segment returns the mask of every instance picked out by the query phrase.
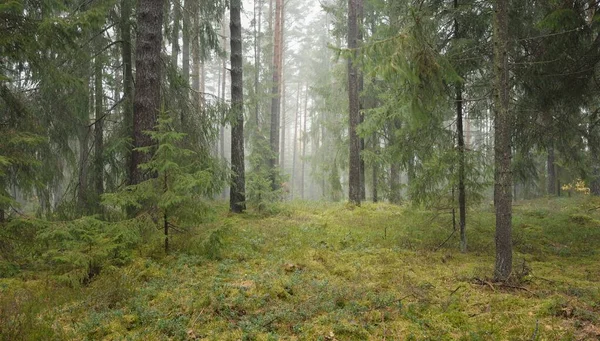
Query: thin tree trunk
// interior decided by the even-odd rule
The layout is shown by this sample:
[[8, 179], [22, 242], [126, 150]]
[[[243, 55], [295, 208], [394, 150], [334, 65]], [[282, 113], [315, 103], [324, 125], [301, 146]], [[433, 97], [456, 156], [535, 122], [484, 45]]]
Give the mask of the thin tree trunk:
[[244, 128], [243, 101], [243, 60], [241, 14], [241, 0], [231, 0], [230, 7], [231, 61], [231, 85], [232, 107], [231, 160], [232, 180], [230, 192], [230, 208], [233, 213], [240, 213], [246, 210], [245, 199], [245, 176], [244, 153]]
[[302, 156], [301, 179], [301, 199], [304, 200], [305, 198], [305, 176], [306, 154], [306, 148], [308, 133], [307, 133], [308, 99], [308, 84], [306, 84], [305, 98], [304, 107], [303, 122], [302, 145]]
[[192, 40], [191, 44], [192, 54], [192, 70], [191, 70], [193, 107], [197, 110], [200, 108], [200, 89], [201, 75], [200, 77], [201, 69], [200, 53], [199, 32], [199, 27], [200, 23], [198, 3], [194, 3], [192, 7], [192, 16], [191, 21], [193, 26], [192, 29]]
[[508, 33], [508, 0], [495, 0], [494, 47], [495, 87], [495, 118], [494, 122], [495, 150], [495, 188], [494, 193], [496, 213], [496, 229], [495, 240], [496, 244], [495, 279], [501, 281], [507, 281], [512, 273], [512, 200], [511, 145], [511, 123], [509, 107]]
[[348, 58], [348, 85], [349, 107], [349, 201], [357, 205], [361, 204], [360, 173], [360, 140], [356, 130], [360, 120], [359, 87], [359, 78], [358, 71], [353, 60], [356, 56], [356, 50], [358, 46], [358, 17], [360, 0], [348, 0], [348, 48], [352, 51], [352, 56]]
[[260, 92], [260, 80], [261, 46], [262, 13], [262, 4], [263, 0], [258, 0], [258, 20], [257, 17], [256, 4], [256, 0], [255, 1], [255, 10], [254, 14], [255, 22], [255, 40], [255, 44], [254, 48], [255, 56], [255, 72], [254, 87], [256, 99], [255, 100], [254, 116], [257, 132], [261, 130], [259, 117], [260, 107], [260, 99], [262, 94]]
[[[136, 81], [135, 85], [133, 142], [134, 148], [150, 146], [154, 143], [146, 131], [154, 130], [161, 103], [161, 94], [160, 87], [162, 70], [161, 69], [162, 26], [164, 11], [164, 0], [140, 0], [137, 12], [137, 24], [138, 32], [136, 44]], [[147, 163], [151, 157], [150, 153], [142, 153], [134, 149], [132, 157], [131, 169], [133, 184], [137, 184], [149, 178], [151, 174], [146, 174], [138, 167], [142, 164]]]
[[299, 110], [300, 110], [301, 82], [299, 82], [298, 84], [296, 109], [294, 123], [293, 147], [292, 171], [291, 188], [292, 199], [295, 199], [295, 185], [296, 181], [297, 151], [298, 144], [297, 140], [298, 138], [298, 122], [300, 115]]
[[[377, 203], [378, 201], [378, 169], [377, 162], [375, 161], [372, 166], [372, 197], [373, 203]], [[373, 133], [372, 140], [373, 138], [373, 152], [377, 154], [379, 153], [379, 141], [377, 135], [377, 133]]]
[[549, 146], [547, 153], [547, 194], [553, 196], [557, 196], [557, 189], [556, 182], [557, 184], [556, 175], [555, 154], [553, 146]]

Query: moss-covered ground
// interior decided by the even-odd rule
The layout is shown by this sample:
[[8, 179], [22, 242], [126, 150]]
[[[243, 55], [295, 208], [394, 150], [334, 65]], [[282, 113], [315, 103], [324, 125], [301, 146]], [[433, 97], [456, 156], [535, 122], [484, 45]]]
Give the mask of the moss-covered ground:
[[132, 261], [121, 267], [107, 267], [88, 284], [74, 287], [55, 281], [51, 273], [21, 271], [16, 277], [0, 279], [0, 337], [9, 340], [344, 340], [600, 340], [600, 201], [584, 197], [517, 202], [514, 207], [514, 280], [506, 285], [491, 281], [494, 262], [494, 214], [491, 206], [470, 210], [468, 218], [469, 253], [458, 252], [458, 232], [443, 243], [453, 231], [452, 216], [448, 211], [428, 211], [382, 204], [365, 204], [361, 207], [323, 203], [295, 203], [282, 205], [276, 214], [265, 216], [250, 213], [240, 216], [229, 215], [223, 207], [214, 222], [203, 224], [193, 231], [174, 235], [172, 253], [165, 255], [158, 240], [139, 249]]

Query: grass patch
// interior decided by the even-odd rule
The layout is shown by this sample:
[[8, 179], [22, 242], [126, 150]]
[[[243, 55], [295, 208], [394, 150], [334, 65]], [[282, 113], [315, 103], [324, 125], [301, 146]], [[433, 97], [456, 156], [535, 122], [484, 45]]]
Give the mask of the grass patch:
[[58, 339], [108, 339], [291, 340], [457, 340], [530, 340], [537, 328], [538, 340], [594, 339], [600, 336], [599, 246], [600, 242], [599, 212], [592, 208], [600, 206], [594, 199], [578, 198], [519, 202], [515, 207], [514, 225], [515, 271], [521, 274], [521, 282], [511, 287], [489, 283], [486, 279], [492, 274], [494, 250], [494, 212], [488, 207], [469, 212], [468, 223], [469, 254], [458, 253], [458, 235], [440, 245], [452, 232], [452, 218], [449, 212], [431, 212], [384, 204], [356, 207], [326, 203], [296, 203], [282, 206], [271, 216], [248, 214], [236, 217], [223, 212], [217, 220], [173, 237], [173, 254], [166, 256], [153, 253], [154, 246], [147, 245], [126, 266], [106, 268], [87, 286], [79, 288], [57, 287], [65, 295], [57, 297], [42, 289], [42, 279], [32, 279], [20, 272], [15, 278], [0, 279], [0, 338], [13, 341], [16, 332], [32, 329], [19, 339], [34, 339], [42, 333]]

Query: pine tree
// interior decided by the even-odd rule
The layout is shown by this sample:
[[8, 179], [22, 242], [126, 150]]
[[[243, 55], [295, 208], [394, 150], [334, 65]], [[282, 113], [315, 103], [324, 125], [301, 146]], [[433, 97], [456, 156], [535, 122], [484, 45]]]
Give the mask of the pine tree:
[[495, 279], [502, 281], [507, 281], [512, 273], [512, 185], [511, 162], [511, 121], [509, 107], [509, 88], [508, 51], [508, 18], [509, 4], [508, 0], [496, 0], [495, 4], [494, 29], [494, 55], [495, 89], [494, 133], [495, 139], [495, 177], [494, 200], [496, 211], [496, 246]]
[[243, 111], [244, 107], [243, 98], [243, 66], [242, 43], [241, 10], [241, 0], [232, 0], [230, 5], [231, 59], [231, 94], [232, 98], [231, 117], [231, 124], [232, 128], [231, 137], [231, 165], [232, 177], [230, 193], [230, 208], [233, 213], [241, 213], [246, 209], [245, 196], [245, 191], [244, 138], [244, 118]]

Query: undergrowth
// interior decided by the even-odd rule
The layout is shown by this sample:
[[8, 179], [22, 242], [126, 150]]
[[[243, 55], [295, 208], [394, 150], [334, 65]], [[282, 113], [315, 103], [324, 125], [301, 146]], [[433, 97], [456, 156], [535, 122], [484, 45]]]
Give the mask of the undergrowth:
[[[518, 202], [514, 209], [514, 281], [508, 284], [495, 283], [489, 279], [494, 269], [494, 208], [484, 207], [468, 212], [468, 254], [458, 252], [458, 234], [453, 232], [451, 212], [436, 212], [383, 204], [355, 207], [326, 203], [297, 203], [281, 205], [273, 215], [258, 214], [231, 215], [222, 210], [217, 219], [172, 236], [172, 253], [164, 255], [157, 233], [138, 224], [133, 237], [119, 236], [117, 226], [90, 220], [65, 225], [48, 236], [22, 224], [22, 250], [11, 258], [1, 258], [5, 278], [0, 280], [0, 340], [70, 339], [227, 340], [538, 340], [592, 340], [600, 337], [600, 271], [597, 265], [600, 260], [600, 201], [583, 197]], [[74, 269], [57, 264], [55, 269], [46, 266], [48, 251], [67, 257], [73, 253], [87, 261], [96, 258], [103, 270], [88, 280], [67, 281], [63, 278]], [[85, 233], [98, 233], [115, 246], [106, 252], [100, 244], [87, 248], [75, 241], [84, 239]], [[70, 244], [55, 241], [49, 236], [61, 232], [69, 236]]]

